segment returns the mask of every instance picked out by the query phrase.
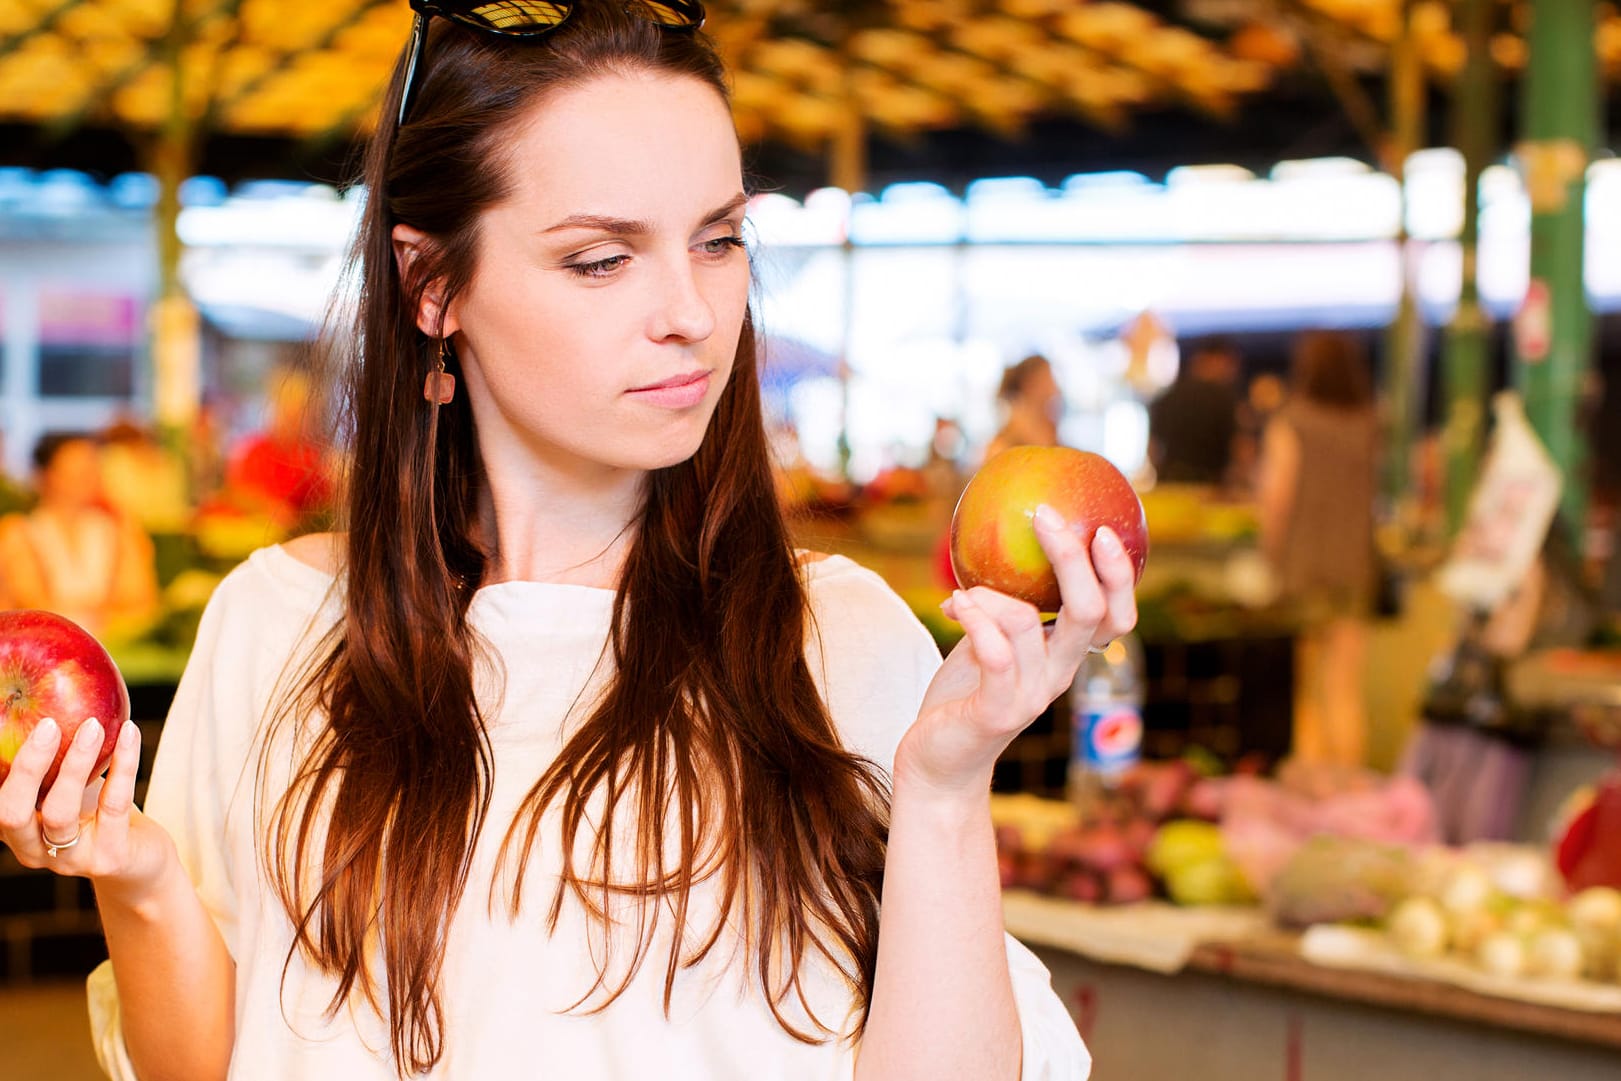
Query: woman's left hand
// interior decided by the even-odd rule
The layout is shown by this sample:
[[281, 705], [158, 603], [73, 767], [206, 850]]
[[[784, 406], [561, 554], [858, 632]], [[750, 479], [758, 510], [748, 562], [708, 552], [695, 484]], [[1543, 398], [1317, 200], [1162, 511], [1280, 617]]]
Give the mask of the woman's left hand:
[[994, 762], [1010, 742], [1070, 686], [1086, 652], [1130, 631], [1136, 622], [1134, 566], [1115, 533], [1099, 529], [1088, 553], [1079, 536], [1050, 508], [1043, 506], [1035, 515], [1036, 534], [1055, 569], [1062, 597], [1061, 609], [1052, 624], [1044, 624], [1035, 606], [982, 586], [954, 593], [943, 609], [964, 626], [965, 636], [944, 661], [927, 690], [918, 719], [902, 739], [895, 761], [895, 782], [925, 786], [939, 796], [982, 796], [988, 791]]

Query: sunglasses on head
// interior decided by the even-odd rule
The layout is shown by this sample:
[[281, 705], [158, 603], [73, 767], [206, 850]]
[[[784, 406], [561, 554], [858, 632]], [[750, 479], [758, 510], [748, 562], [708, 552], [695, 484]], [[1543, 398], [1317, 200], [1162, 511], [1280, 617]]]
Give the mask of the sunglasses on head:
[[[438, 16], [468, 28], [504, 37], [537, 40], [565, 23], [577, 5], [576, 1], [550, 2], [543, 0], [460, 0], [410, 0], [410, 6], [416, 13], [397, 125], [404, 126], [417, 90], [429, 19]], [[691, 32], [701, 28], [705, 20], [704, 7], [696, 0], [626, 0], [625, 10], [666, 29]]]

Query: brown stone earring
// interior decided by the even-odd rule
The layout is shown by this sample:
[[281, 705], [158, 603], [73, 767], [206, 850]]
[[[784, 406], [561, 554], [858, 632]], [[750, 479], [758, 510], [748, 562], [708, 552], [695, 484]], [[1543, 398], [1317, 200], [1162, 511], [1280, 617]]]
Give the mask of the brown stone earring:
[[448, 351], [447, 339], [441, 337], [438, 344], [438, 354], [435, 367], [427, 374], [424, 386], [424, 396], [426, 400], [437, 405], [447, 405], [453, 400], [455, 391], [455, 377], [446, 371], [446, 359]]

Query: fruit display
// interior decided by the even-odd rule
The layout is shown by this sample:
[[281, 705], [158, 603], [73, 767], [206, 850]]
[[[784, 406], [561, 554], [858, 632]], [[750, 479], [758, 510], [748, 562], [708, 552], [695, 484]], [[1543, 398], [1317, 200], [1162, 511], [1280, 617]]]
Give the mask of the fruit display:
[[[1380, 847], [1408, 848], [1434, 845], [1439, 839], [1436, 814], [1430, 793], [1414, 777], [1388, 777], [1364, 770], [1350, 771], [1288, 763], [1281, 767], [1276, 778], [1237, 777], [1228, 785], [1222, 822], [1227, 849], [1262, 896], [1272, 896], [1272, 883], [1306, 845], [1336, 838], [1369, 842], [1369, 860], [1378, 865]], [[1292, 895], [1309, 892], [1316, 880], [1309, 869], [1291, 880]], [[1316, 899], [1301, 904], [1302, 917], [1317, 905]], [[1323, 892], [1332, 893], [1338, 886], [1325, 882]], [[1332, 870], [1332, 858], [1322, 861], [1326, 873]]]
[[1300, 929], [1319, 923], [1380, 920], [1410, 891], [1416, 872], [1410, 848], [1366, 839], [1322, 833], [1305, 840], [1266, 885], [1266, 903], [1275, 923], [1284, 928]]
[[1157, 831], [1145, 856], [1147, 866], [1163, 885], [1166, 896], [1175, 903], [1183, 905], [1226, 905], [1255, 903], [1257, 896], [1227, 851], [1220, 828], [1213, 823], [1195, 819], [1180, 819], [1164, 823]]
[[1430, 864], [1428, 879], [1390, 908], [1380, 924], [1392, 945], [1409, 959], [1420, 962], [1446, 959], [1463, 962], [1497, 978], [1539, 980], [1621, 982], [1621, 889], [1595, 885], [1567, 895], [1551, 872], [1541, 873], [1534, 865], [1548, 866], [1543, 855], [1532, 848], [1515, 855], [1502, 845], [1496, 855], [1489, 850], [1440, 851], [1427, 854]]
[[1084, 813], [1074, 805], [1025, 797], [998, 797], [995, 814], [1003, 887], [1031, 890], [1082, 902], [1106, 904], [1129, 903], [1163, 895], [1180, 904], [1240, 904], [1252, 902], [1255, 895], [1225, 851], [1220, 829], [1213, 820], [1221, 814], [1222, 792], [1229, 778], [1202, 776], [1188, 760], [1141, 763], [1125, 774], [1115, 789]]
[[41, 793], [48, 790], [81, 725], [94, 717], [103, 730], [101, 749], [91, 775], [99, 774], [110, 761], [119, 731], [130, 716], [130, 697], [120, 671], [100, 641], [71, 620], [46, 611], [21, 609], [0, 612], [0, 781], [4, 781], [19, 750], [41, 721], [54, 718], [62, 733], [55, 760], [41, 781]]
[[1121, 540], [1140, 580], [1147, 561], [1148, 535], [1142, 504], [1127, 478], [1103, 456], [1066, 447], [1019, 446], [999, 453], [984, 464], [965, 488], [954, 511], [950, 531], [950, 555], [955, 576], [964, 588], [982, 585], [1028, 601], [1044, 612], [1056, 612], [1061, 600], [1056, 577], [1032, 527], [1036, 508], [1045, 502], [1089, 544], [1097, 529], [1107, 525]]

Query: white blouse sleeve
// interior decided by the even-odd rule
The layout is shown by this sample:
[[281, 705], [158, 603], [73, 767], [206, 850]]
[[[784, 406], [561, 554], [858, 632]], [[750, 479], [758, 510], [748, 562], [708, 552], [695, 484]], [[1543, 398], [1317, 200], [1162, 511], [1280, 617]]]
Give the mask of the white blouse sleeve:
[[[809, 651], [815, 673], [823, 683], [829, 708], [847, 746], [890, 773], [901, 737], [916, 718], [925, 693], [942, 660], [934, 639], [906, 604], [878, 575], [838, 557], [812, 565], [811, 593], [820, 648]], [[1023, 1045], [1022, 1081], [1086, 1081], [1092, 1061], [1071, 1015], [1052, 986], [1050, 972], [1031, 951], [1008, 934], [1005, 941], [1013, 992], [1020, 1020]]]
[[[234, 618], [253, 598], [243, 596], [247, 571], [239, 567], [220, 584], [203, 612], [195, 642], [163, 726], [144, 803], [143, 812], [165, 828], [173, 840], [181, 862], [234, 958], [236, 954], [237, 901], [226, 830], [227, 813], [233, 793], [251, 768], [247, 751], [257, 724], [246, 666], [253, 635], [244, 633], [244, 619]], [[87, 989], [93, 1048], [104, 1071], [116, 1081], [137, 1081], [123, 1039], [120, 1006], [110, 961], [104, 961], [88, 976]]]

